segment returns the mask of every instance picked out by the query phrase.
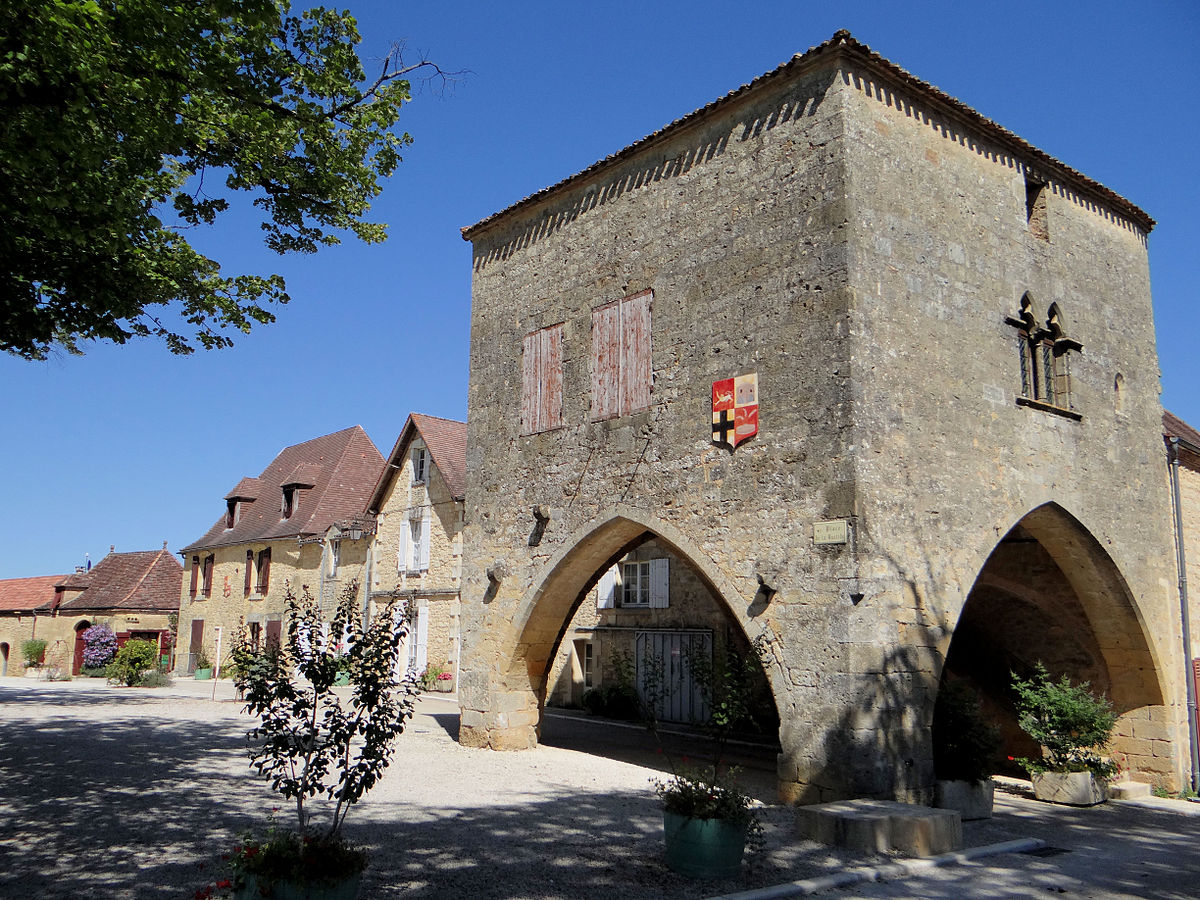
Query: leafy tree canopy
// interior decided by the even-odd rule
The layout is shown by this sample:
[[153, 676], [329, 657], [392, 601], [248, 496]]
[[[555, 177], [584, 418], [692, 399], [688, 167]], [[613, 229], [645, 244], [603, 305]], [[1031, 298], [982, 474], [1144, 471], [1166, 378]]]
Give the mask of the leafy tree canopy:
[[[394, 130], [402, 104], [410, 99], [409, 74], [432, 63], [406, 65], [397, 46], [368, 81], [355, 47], [361, 41], [353, 16], [317, 7], [293, 15], [288, 0], [4, 0], [0, 8], [0, 350], [39, 360], [56, 346], [76, 353], [82, 340], [159, 336], [176, 354], [231, 345], [230, 333], [273, 321], [268, 305], [288, 302], [284, 281], [278, 275], [223, 275], [218, 263], [197, 251], [185, 237], [189, 228], [214, 223], [236, 192], [246, 192], [258, 209], [266, 245], [277, 252], [313, 252], [347, 230], [366, 242], [383, 241], [386, 226], [363, 220], [382, 178], [392, 174], [410, 137]], [[172, 303], [179, 325], [158, 308]]]

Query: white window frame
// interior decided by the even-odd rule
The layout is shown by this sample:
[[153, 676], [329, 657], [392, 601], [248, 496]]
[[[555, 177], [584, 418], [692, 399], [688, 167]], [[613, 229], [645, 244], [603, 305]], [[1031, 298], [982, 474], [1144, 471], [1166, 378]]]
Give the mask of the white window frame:
[[650, 608], [650, 560], [637, 560], [621, 563], [621, 580], [620, 603], [621, 607]]
[[427, 449], [423, 448], [414, 448], [411, 455], [412, 475], [412, 485], [425, 484], [428, 478], [429, 456]]
[[336, 577], [340, 563], [341, 539], [332, 539], [330, 542], [330, 556], [329, 577]]

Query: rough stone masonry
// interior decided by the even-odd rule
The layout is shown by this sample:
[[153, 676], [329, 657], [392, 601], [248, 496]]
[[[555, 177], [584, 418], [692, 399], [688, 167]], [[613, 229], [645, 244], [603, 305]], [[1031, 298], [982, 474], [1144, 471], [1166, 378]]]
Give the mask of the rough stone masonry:
[[[1067, 607], [1077, 612], [1121, 716], [1117, 755], [1139, 778], [1177, 781], [1184, 710], [1166, 484], [1162, 474], [1159, 387], [1145, 241], [1154, 222], [1137, 207], [840, 33], [833, 39], [603, 161], [465, 230], [473, 255], [460, 740], [506, 750], [535, 744], [549, 665], [565, 624], [602, 572], [631, 548], [655, 537], [689, 562], [748, 636], [769, 641], [769, 678], [781, 721], [780, 790], [784, 798], [812, 802], [855, 796], [927, 799], [933, 779], [929, 733], [933, 702], [960, 616], [981, 576], [1008, 602], [991, 621], [1018, 637]], [[748, 373], [759, 376], [759, 433], [733, 451], [711, 440], [712, 382]], [[649, 329], [625, 333], [614, 352], [596, 331], [607, 311], [649, 297]], [[1044, 580], [1003, 565], [1005, 546], [1035, 542], [1053, 572]], [[638, 402], [638, 353], [648, 348], [648, 402]], [[813, 530], [837, 532], [846, 523], [845, 542], [817, 543]], [[618, 393], [597, 400], [611, 369]]]

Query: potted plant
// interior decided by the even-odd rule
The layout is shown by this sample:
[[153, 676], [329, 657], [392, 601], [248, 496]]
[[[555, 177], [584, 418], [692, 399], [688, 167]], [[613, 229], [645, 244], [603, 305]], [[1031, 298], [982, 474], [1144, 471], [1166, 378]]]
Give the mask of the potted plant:
[[[260, 721], [249, 733], [251, 767], [268, 779], [273, 790], [294, 804], [297, 819], [295, 831], [268, 830], [264, 838], [246, 838], [232, 853], [236, 898], [326, 898], [344, 900], [355, 897], [367, 860], [365, 851], [346, 843], [341, 832], [348, 810], [381, 778], [393, 752], [392, 744], [412, 714], [416, 686], [411, 677], [397, 678], [407, 622], [394, 614], [394, 601], [364, 623], [357, 605], [358, 586], [351, 583], [340, 596], [328, 633], [346, 635], [343, 655], [323, 634], [319, 607], [306, 586], [298, 600], [289, 587], [285, 597], [290, 617], [284, 647], [252, 648], [242, 635], [235, 644], [236, 682], [246, 701], [246, 711]], [[350, 675], [351, 698], [344, 704], [332, 689], [339, 673], [346, 671]], [[315, 812], [310, 806], [319, 796], [327, 802]], [[348, 670], [340, 661], [349, 658]]]
[[993, 776], [1001, 744], [999, 729], [984, 716], [978, 695], [962, 681], [947, 677], [940, 688], [935, 706], [932, 728], [933, 752], [935, 775], [935, 807], [958, 810], [962, 820], [984, 819], [992, 816], [994, 793]]
[[47, 641], [43, 639], [30, 639], [23, 642], [22, 647], [22, 654], [27, 677], [40, 677], [42, 668], [44, 664]]
[[[663, 803], [665, 855], [668, 867], [681, 874], [699, 878], [724, 878], [738, 875], [747, 846], [759, 847], [763, 833], [756, 802], [736, 785], [736, 770], [723, 766], [724, 750], [734, 726], [751, 719], [756, 682], [762, 672], [763, 647], [757, 640], [746, 657], [730, 649], [715, 662], [705, 651], [684, 654], [709, 713], [702, 726], [712, 742], [712, 756], [709, 764], [697, 768], [676, 766], [672, 760], [672, 775], [668, 780], [654, 782], [656, 792]], [[645, 669], [649, 674], [644, 684], [644, 713], [657, 737], [656, 700], [663, 687], [661, 660], [648, 660]]]
[[1117, 765], [1104, 755], [1112, 737], [1117, 718], [1110, 701], [1093, 693], [1088, 682], [1073, 684], [1065, 674], [1058, 682], [1052, 680], [1042, 663], [1037, 663], [1032, 678], [1022, 679], [1013, 672], [1013, 688], [1016, 693], [1020, 727], [1042, 746], [1042, 757], [1036, 760], [1020, 759], [1016, 761], [1030, 772], [1035, 795], [1038, 799], [1075, 806], [1090, 806], [1107, 801], [1107, 780], [1117, 773]]
[[195, 680], [208, 680], [212, 678], [213, 670], [213, 665], [204, 648], [202, 646], [196, 655], [194, 675]]

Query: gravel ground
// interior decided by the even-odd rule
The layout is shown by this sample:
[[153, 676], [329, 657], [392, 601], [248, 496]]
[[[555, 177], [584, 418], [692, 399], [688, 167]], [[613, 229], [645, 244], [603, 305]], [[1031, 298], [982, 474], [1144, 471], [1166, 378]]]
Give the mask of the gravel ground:
[[[283, 806], [246, 764], [244, 735], [249, 723], [227, 682], [218, 684], [216, 701], [209, 699], [212, 683], [180, 682], [174, 689], [117, 689], [89, 679], [57, 684], [0, 678], [0, 897], [79, 898], [186, 898], [228, 874], [219, 858], [244, 830], [264, 826], [272, 815], [287, 826], [291, 809]], [[363, 898], [414, 897], [529, 898], [614, 897], [680, 898], [715, 895], [817, 876], [872, 861], [795, 838], [791, 810], [776, 805], [764, 808], [766, 847], [739, 880], [696, 883], [669, 872], [662, 863], [661, 812], [649, 784], [655, 769], [555, 746], [517, 754], [472, 750], [456, 744], [457, 714], [454, 702], [436, 695], [421, 699], [384, 780], [351, 812], [346, 825], [348, 837], [369, 847], [372, 861], [364, 879]], [[1003, 813], [989, 822], [965, 826], [967, 847], [1044, 832], [1062, 834], [1062, 822], [1017, 794], [1000, 794]], [[1107, 826], [1129, 829], [1128, 820], [1108, 817]], [[1193, 819], [1171, 818], [1189, 823], [1186, 841], [1194, 843]]]

